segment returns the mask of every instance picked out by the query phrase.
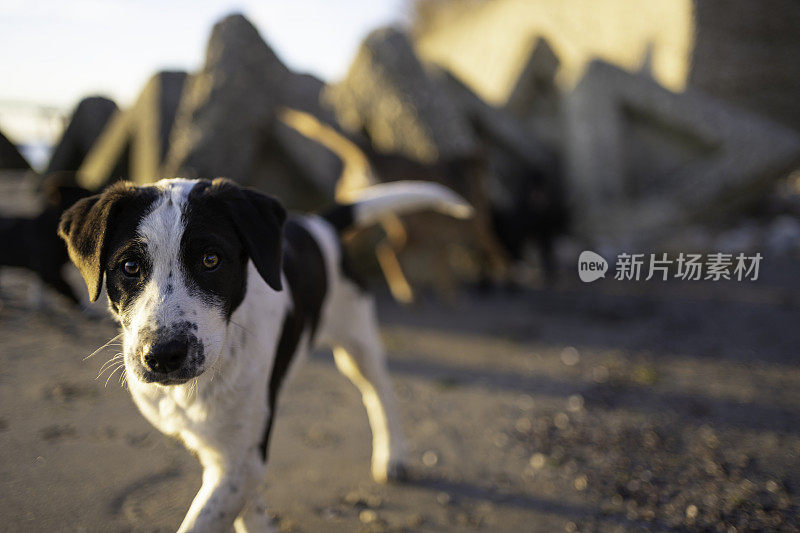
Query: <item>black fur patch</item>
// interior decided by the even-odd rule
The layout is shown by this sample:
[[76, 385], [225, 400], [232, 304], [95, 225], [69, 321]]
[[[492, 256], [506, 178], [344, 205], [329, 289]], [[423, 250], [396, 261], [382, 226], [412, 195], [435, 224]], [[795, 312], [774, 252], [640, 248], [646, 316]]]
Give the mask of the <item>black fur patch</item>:
[[[243, 300], [246, 289], [246, 271], [248, 259], [252, 260], [262, 277], [276, 290], [280, 290], [281, 234], [285, 212], [276, 200], [255, 191], [242, 188], [226, 180], [217, 179], [213, 181], [202, 180], [190, 191], [186, 208], [183, 216], [185, 228], [181, 243], [181, 265], [191, 289], [196, 289], [198, 294], [208, 297], [209, 301], [221, 305], [227, 320]], [[210, 270], [203, 266], [203, 255], [213, 253], [219, 256], [219, 265]]]
[[264, 280], [275, 290], [281, 290], [281, 275], [282, 231], [286, 216], [286, 211], [277, 200], [255, 190], [241, 187], [228, 179], [218, 178], [212, 181], [201, 179], [189, 194], [189, 201], [224, 214], [232, 224], [247, 253]]
[[[151, 257], [147, 250], [147, 245], [134, 239], [140, 216], [135, 225], [129, 228], [129, 232], [120, 232], [119, 236], [113, 239], [110, 245], [110, 254], [106, 268], [106, 284], [107, 294], [113, 310], [117, 314], [122, 316], [124, 321], [124, 310], [133, 303], [148, 281], [152, 270], [152, 264]], [[131, 260], [137, 261], [140, 266], [139, 276], [133, 277], [125, 275], [122, 265]]]
[[100, 293], [104, 270], [109, 281], [107, 285], [110, 298], [114, 289], [121, 289], [131, 283], [130, 279], [123, 281], [119, 278], [119, 260], [124, 258], [117, 253], [121, 247], [129, 243], [141, 220], [158, 196], [157, 190], [152, 187], [135, 187], [129, 182], [119, 182], [107, 188], [103, 193], [79, 201], [64, 213], [59, 223], [59, 235], [66, 241], [70, 257], [78, 268], [86, 282], [91, 301], [95, 301]]
[[321, 215], [325, 220], [333, 226], [339, 234], [351, 227], [354, 222], [354, 206], [351, 204], [344, 204], [342, 205], [338, 205], [330, 209]]
[[[333, 207], [321, 215], [328, 223], [332, 225], [339, 235], [353, 226], [355, 219], [354, 206], [351, 204], [344, 204]], [[349, 256], [341, 241], [339, 241], [340, 253], [341, 260], [340, 267], [343, 276], [352, 282], [363, 291], [366, 291], [367, 287], [365, 280], [355, 269]]]
[[298, 222], [291, 220], [286, 223], [284, 230], [284, 253], [283, 270], [290, 287], [293, 301], [293, 308], [285, 317], [276, 353], [268, 387], [268, 397], [269, 413], [260, 447], [262, 457], [266, 460], [267, 452], [277, 399], [279, 391], [304, 332], [308, 331], [310, 340], [312, 340], [319, 322], [322, 306], [328, 287], [328, 283], [323, 255], [317, 243], [310, 233]]
[[[214, 203], [202, 198], [195, 198], [191, 192], [183, 217], [185, 226], [180, 246], [180, 267], [184, 274], [189, 291], [204, 298], [210, 304], [221, 306], [225, 317], [229, 319], [244, 298], [246, 287], [248, 255], [233, 224], [224, 210]], [[203, 256], [207, 253], [218, 254], [219, 264], [214, 270], [207, 270], [203, 264]]]

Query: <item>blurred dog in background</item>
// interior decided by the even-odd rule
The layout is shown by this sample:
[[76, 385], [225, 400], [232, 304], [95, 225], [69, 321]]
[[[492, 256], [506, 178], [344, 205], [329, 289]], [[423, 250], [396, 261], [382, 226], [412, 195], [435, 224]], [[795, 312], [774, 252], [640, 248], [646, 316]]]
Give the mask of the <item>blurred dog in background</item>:
[[19, 267], [34, 272], [43, 284], [53, 289], [76, 305], [81, 305], [82, 300], [63, 276], [63, 266], [70, 262], [64, 242], [57, 235], [59, 219], [64, 211], [81, 199], [90, 196], [91, 192], [77, 185], [73, 172], [59, 172], [45, 176], [39, 191], [44, 200], [44, 206], [40, 213], [33, 217], [8, 217], [0, 216], [0, 267]]

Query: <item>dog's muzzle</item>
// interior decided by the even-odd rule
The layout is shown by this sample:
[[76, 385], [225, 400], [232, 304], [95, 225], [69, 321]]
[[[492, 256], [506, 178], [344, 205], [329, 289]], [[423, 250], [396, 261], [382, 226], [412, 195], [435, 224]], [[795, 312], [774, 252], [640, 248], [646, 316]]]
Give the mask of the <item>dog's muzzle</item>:
[[178, 370], [183, 366], [188, 356], [189, 344], [187, 339], [175, 339], [158, 343], [149, 347], [142, 355], [142, 363], [146, 370], [155, 373], [159, 373], [168, 374]]
[[155, 330], [145, 330], [141, 332], [138, 352], [136, 358], [141, 368], [138, 373], [143, 381], [153, 383], [168, 384], [178, 384], [183, 383], [197, 376], [202, 366], [204, 355], [203, 345], [187, 328], [179, 327], [159, 328]]

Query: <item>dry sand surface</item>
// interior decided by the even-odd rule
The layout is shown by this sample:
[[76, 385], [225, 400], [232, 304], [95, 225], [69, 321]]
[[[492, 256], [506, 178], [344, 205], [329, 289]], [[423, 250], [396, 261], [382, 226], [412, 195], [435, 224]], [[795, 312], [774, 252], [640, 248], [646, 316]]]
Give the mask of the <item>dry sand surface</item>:
[[[270, 453], [268, 497], [279, 529], [290, 531], [599, 531], [798, 529], [800, 478], [800, 301], [796, 288], [796, 264], [770, 270], [766, 261], [764, 282], [750, 285], [622, 284], [607, 279], [584, 287], [567, 279], [559, 289], [463, 296], [449, 307], [426, 298], [414, 308], [403, 309], [382, 297], [379, 305], [384, 337], [410, 447], [411, 480], [402, 485], [377, 485], [369, 477], [370, 437], [366, 417], [355, 388], [336, 371], [329, 353], [315, 354], [298, 373], [282, 398]], [[138, 413], [116, 375], [95, 379], [102, 364], [118, 351], [113, 345], [84, 362], [83, 358], [117, 333], [114, 324], [81, 316], [50, 296], [46, 310], [34, 310], [28, 302], [29, 275], [4, 269], [0, 283], [0, 531], [170, 531], [176, 528], [200, 483], [200, 466], [181, 446], [158, 433]]]

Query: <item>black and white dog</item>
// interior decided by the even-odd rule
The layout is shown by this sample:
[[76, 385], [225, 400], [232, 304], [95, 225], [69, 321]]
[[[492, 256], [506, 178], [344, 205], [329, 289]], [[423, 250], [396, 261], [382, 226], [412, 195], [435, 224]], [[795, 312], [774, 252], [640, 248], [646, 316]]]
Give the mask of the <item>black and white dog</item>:
[[462, 198], [438, 184], [423, 182], [397, 182], [366, 188], [353, 204], [338, 206], [322, 216], [305, 216], [286, 219], [286, 212], [277, 200], [224, 179], [202, 180], [169, 179], [141, 188], [122, 181], [76, 204], [63, 215], [58, 231], [86, 282], [92, 302], [98, 298], [104, 278], [111, 311], [122, 327], [124, 361], [130, 392], [143, 415], [162, 432], [180, 439], [200, 460], [204, 469], [201, 486], [179, 531], [225, 531], [234, 523], [236, 531], [263, 531], [270, 528], [262, 494], [268, 444], [278, 393], [289, 370], [314, 347], [331, 346], [337, 367], [360, 389], [373, 434], [372, 476], [380, 482], [404, 476], [403, 441], [371, 298], [348, 274], [338, 234], [345, 229], [370, 224], [387, 214], [430, 208], [458, 217], [470, 216], [471, 208]]

